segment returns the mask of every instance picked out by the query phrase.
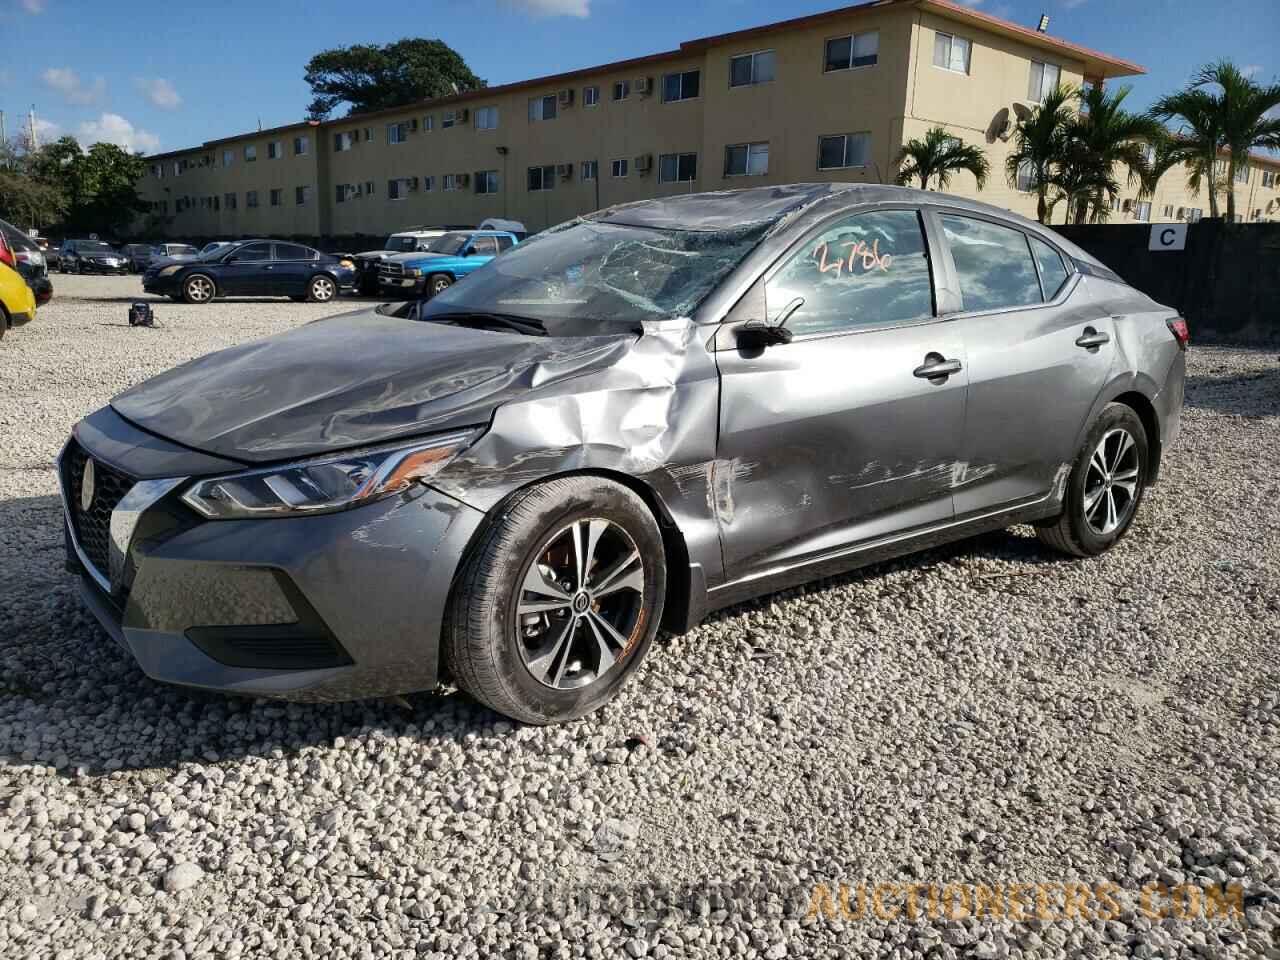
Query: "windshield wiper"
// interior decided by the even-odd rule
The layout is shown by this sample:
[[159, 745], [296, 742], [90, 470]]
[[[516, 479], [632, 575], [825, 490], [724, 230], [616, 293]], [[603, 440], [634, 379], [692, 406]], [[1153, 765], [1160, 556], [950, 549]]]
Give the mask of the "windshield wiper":
[[496, 326], [527, 335], [546, 335], [547, 331], [541, 322], [531, 318], [485, 313], [455, 313], [420, 317], [424, 321], [452, 323], [462, 326]]

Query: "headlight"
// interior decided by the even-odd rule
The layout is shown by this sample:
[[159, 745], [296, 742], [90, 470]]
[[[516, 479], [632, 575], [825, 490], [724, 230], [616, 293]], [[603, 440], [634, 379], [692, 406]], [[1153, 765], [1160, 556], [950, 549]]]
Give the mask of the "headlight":
[[355, 264], [352, 260], [348, 259], [341, 259], [339, 262], [339, 266], [349, 269], [354, 269]]
[[408, 268], [405, 272], [407, 276], [414, 277], [422, 277], [422, 270], [418, 268]]
[[156, 276], [169, 276], [181, 269], [181, 265], [177, 264], [163, 267]]
[[443, 435], [408, 446], [367, 450], [198, 481], [182, 495], [183, 501], [207, 519], [225, 519], [286, 516], [336, 512], [395, 495], [435, 475], [475, 439], [479, 430], [469, 430]]

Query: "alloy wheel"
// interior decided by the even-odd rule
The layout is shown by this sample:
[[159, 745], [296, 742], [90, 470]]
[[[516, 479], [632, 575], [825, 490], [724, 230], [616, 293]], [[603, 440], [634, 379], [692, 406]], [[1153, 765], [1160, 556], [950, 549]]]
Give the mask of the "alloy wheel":
[[325, 302], [331, 299], [334, 295], [334, 283], [326, 277], [317, 277], [312, 282], [312, 296], [315, 301], [320, 302]]
[[447, 277], [439, 276], [432, 281], [432, 295], [441, 293], [451, 285], [451, 281]]
[[187, 281], [186, 291], [190, 300], [197, 303], [207, 302], [213, 298], [214, 290], [212, 282], [203, 276], [196, 276]]
[[1085, 478], [1083, 494], [1083, 507], [1085, 520], [1092, 532], [1100, 536], [1108, 536], [1127, 523], [1135, 507], [1139, 491], [1141, 465], [1138, 448], [1131, 434], [1123, 428], [1116, 428], [1105, 433], [1091, 456]]
[[631, 535], [617, 523], [601, 518], [582, 518], [558, 530], [541, 545], [526, 570], [520, 587], [515, 622], [516, 642], [526, 669], [537, 682], [554, 689], [569, 690], [588, 686], [606, 675], [625, 658], [644, 631], [644, 563]]

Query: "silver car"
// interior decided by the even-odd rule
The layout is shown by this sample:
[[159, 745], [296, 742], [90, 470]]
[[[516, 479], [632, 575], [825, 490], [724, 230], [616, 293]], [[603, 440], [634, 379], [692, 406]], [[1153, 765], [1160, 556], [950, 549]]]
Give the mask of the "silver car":
[[1046, 544], [1074, 557], [1100, 554], [1125, 536], [1179, 426], [1187, 325], [1048, 228], [980, 203], [893, 187], [810, 184], [672, 197], [611, 208], [538, 234], [429, 301], [348, 313], [207, 356], [131, 389], [78, 424], [59, 461], [70, 553], [90, 609], [154, 679], [264, 697], [338, 699], [422, 691], [450, 678], [493, 709], [532, 724], [568, 720], [599, 708], [633, 674], [659, 629], [686, 630], [710, 611], [797, 583], [1015, 523], [1034, 523]]

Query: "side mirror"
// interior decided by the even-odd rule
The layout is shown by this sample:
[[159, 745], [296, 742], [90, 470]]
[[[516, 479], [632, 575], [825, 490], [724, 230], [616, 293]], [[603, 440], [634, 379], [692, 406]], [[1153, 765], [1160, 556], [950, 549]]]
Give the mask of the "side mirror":
[[793, 333], [784, 326], [773, 324], [768, 324], [759, 320], [752, 320], [747, 322], [737, 330], [737, 339], [739, 346], [751, 349], [758, 349], [770, 346], [792, 343]]

